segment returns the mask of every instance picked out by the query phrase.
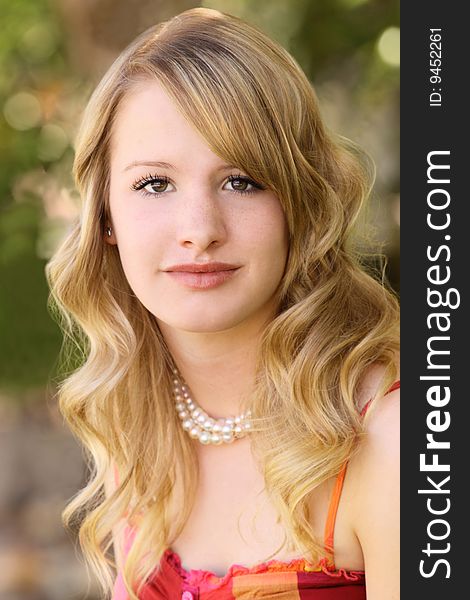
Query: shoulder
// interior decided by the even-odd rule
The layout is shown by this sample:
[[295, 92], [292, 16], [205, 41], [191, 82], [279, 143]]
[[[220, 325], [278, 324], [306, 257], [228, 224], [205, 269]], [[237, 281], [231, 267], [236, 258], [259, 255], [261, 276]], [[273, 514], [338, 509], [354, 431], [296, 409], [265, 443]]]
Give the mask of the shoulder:
[[367, 513], [363, 507], [376, 502], [380, 496], [384, 494], [385, 484], [392, 485], [398, 484], [399, 464], [400, 388], [396, 389], [381, 396], [377, 396], [384, 372], [384, 367], [380, 365], [372, 365], [365, 374], [359, 387], [358, 400], [358, 407], [360, 411], [370, 402], [364, 417], [364, 434], [356, 453], [352, 458], [349, 465], [350, 475], [355, 484], [355, 495], [360, 501], [357, 508], [357, 522], [367, 518]]
[[387, 467], [392, 472], [398, 472], [399, 464], [399, 454], [400, 446], [399, 442], [400, 424], [400, 389], [397, 389], [380, 397], [373, 399], [364, 418], [364, 435], [357, 453], [352, 460], [356, 473], [360, 478], [364, 490], [370, 497], [374, 492], [373, 484], [376, 477], [384, 478]]
[[399, 462], [400, 442], [399, 438], [400, 420], [400, 388], [379, 397], [376, 393], [382, 378], [383, 368], [374, 366], [367, 372], [360, 387], [359, 408], [362, 409], [370, 399], [370, 404], [364, 417], [364, 434], [357, 452], [353, 457], [348, 468], [355, 483], [355, 493], [359, 501], [357, 509], [357, 522], [367, 521], [367, 512], [364, 508], [374, 504], [381, 499], [387, 502], [385, 490], [389, 487], [397, 486], [399, 482]]
[[400, 390], [397, 389], [381, 397], [375, 397], [364, 419], [365, 434], [357, 453], [352, 459], [350, 465], [351, 482], [354, 489], [354, 509], [353, 525], [355, 533], [361, 545], [368, 582], [368, 598], [386, 598], [391, 600], [398, 598], [399, 546], [399, 482], [400, 453], [399, 436], [400, 414]]

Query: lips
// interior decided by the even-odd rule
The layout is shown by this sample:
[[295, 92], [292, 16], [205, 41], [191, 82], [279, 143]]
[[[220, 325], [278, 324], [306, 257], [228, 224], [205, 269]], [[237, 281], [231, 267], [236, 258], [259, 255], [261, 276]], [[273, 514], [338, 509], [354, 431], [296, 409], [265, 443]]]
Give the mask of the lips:
[[221, 285], [233, 277], [239, 270], [241, 266], [220, 262], [212, 262], [208, 263], [188, 263], [173, 265], [163, 270], [173, 279], [184, 286], [193, 289], [205, 290], [217, 287]]
[[164, 269], [167, 272], [182, 272], [201, 273], [216, 272], [233, 270], [239, 267], [232, 264], [221, 262], [211, 262], [209, 263], [186, 263], [174, 265]]

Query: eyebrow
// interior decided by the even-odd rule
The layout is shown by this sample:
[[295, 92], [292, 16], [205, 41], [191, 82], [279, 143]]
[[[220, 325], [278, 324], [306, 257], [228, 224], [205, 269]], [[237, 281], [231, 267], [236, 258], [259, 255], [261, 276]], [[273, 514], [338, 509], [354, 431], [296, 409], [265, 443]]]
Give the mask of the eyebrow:
[[[169, 163], [160, 161], [142, 160], [144, 161], [134, 161], [128, 165], [123, 169], [123, 173], [133, 168], [141, 166], [156, 167], [169, 169], [175, 171], [177, 171], [176, 167], [175, 167]], [[218, 171], [239, 168], [234, 165], [226, 163], [224, 163], [216, 169]]]

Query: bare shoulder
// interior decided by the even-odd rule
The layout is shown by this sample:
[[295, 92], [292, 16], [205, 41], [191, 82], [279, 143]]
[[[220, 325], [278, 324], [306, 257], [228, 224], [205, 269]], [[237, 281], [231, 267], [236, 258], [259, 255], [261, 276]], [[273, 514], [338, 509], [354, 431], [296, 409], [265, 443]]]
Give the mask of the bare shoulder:
[[[351, 461], [351, 468], [355, 469], [363, 484], [367, 483], [367, 479], [376, 476], [384, 477], [384, 468], [395, 469], [399, 467], [399, 452], [400, 446], [399, 442], [400, 424], [400, 389], [396, 389], [380, 398], [374, 399], [364, 418], [365, 435], [357, 453]], [[363, 488], [369, 496], [373, 491], [372, 487], [368, 485]]]
[[349, 467], [351, 481], [354, 491], [353, 527], [362, 549], [367, 579], [368, 600], [397, 600], [399, 596], [399, 472], [400, 460], [399, 454], [400, 390], [398, 389], [379, 398], [374, 399], [365, 419], [365, 436], [356, 455], [352, 459]]

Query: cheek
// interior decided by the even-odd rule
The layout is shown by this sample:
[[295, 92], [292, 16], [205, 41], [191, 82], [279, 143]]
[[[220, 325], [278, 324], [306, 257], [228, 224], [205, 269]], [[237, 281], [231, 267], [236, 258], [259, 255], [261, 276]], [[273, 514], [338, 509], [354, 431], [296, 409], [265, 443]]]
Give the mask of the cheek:
[[144, 214], [138, 216], [116, 211], [112, 217], [116, 235], [118, 253], [126, 277], [131, 287], [138, 295], [145, 287], [159, 265], [166, 244], [165, 229], [159, 222], [147, 215], [147, 219]]
[[270, 206], [265, 210], [247, 220], [245, 224], [245, 235], [249, 236], [250, 240], [250, 245], [254, 253], [262, 258], [264, 263], [267, 260], [272, 268], [283, 267], [287, 256], [288, 248], [288, 229], [286, 220], [280, 204], [277, 201], [275, 206]]
[[118, 246], [123, 253], [136, 253], [138, 252], [146, 254], [152, 248], [158, 247], [159, 241], [170, 234], [171, 223], [171, 219], [165, 218], [165, 214], [158, 214], [155, 207], [151, 203], [121, 202], [118, 201], [111, 205], [111, 217], [116, 234]]

